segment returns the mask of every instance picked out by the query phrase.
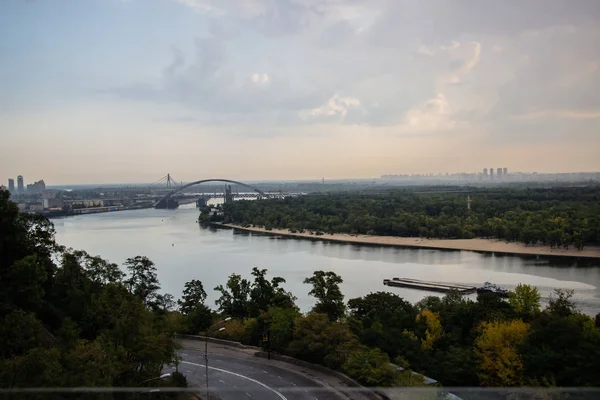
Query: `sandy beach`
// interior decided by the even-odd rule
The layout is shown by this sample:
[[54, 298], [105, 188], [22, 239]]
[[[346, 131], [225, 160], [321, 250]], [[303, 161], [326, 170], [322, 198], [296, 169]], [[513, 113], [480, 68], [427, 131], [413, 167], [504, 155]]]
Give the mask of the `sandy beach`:
[[506, 242], [501, 240], [487, 239], [430, 239], [384, 236], [333, 234], [313, 235], [309, 232], [299, 233], [292, 233], [286, 230], [273, 229], [269, 231], [263, 228], [251, 227], [243, 227], [232, 224], [214, 224], [219, 226], [273, 235], [277, 235], [316, 240], [320, 240], [344, 243], [390, 246], [456, 250], [462, 250], [527, 255], [554, 256], [567, 257], [600, 258], [600, 247], [585, 247], [580, 251], [572, 247], [567, 250], [563, 249], [553, 249], [548, 246], [537, 245], [533, 246], [526, 246], [522, 243]]

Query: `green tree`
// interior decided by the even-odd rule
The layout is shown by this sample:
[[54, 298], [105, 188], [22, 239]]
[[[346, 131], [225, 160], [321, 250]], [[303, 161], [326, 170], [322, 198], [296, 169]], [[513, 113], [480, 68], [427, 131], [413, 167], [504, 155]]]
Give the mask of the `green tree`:
[[260, 270], [254, 266], [252, 273], [254, 280], [251, 285], [249, 311], [251, 316], [258, 316], [261, 311], [266, 311], [271, 307], [295, 308], [295, 303], [296, 298], [290, 293], [285, 291], [280, 285], [285, 282], [285, 279], [278, 277], [273, 277], [270, 282], [266, 277], [267, 269]]
[[212, 322], [212, 317], [210, 309], [206, 305], [202, 304], [199, 304], [186, 315], [186, 325], [187, 333], [197, 335], [201, 332], [203, 332], [211, 326]]
[[331, 321], [335, 321], [344, 315], [345, 311], [344, 297], [339, 286], [344, 281], [341, 277], [333, 272], [315, 271], [312, 277], [304, 279], [303, 283], [312, 285], [309, 295], [314, 297], [318, 300], [312, 311], [316, 313], [324, 313], [328, 315]]
[[[173, 300], [167, 295], [157, 296], [158, 281], [150, 261], [141, 257], [132, 258], [132, 275], [127, 285], [122, 280], [123, 274], [117, 266], [81, 251], [66, 250], [55, 244], [53, 225], [45, 217], [19, 213], [4, 191], [0, 191], [0, 307], [0, 387], [133, 386], [144, 379], [158, 375], [165, 364], [172, 364], [175, 359], [176, 344], [173, 339], [174, 325], [169, 319], [168, 304]], [[142, 301], [161, 297], [163, 301], [150, 307]]]
[[364, 348], [351, 354], [343, 365], [343, 369], [347, 374], [366, 386], [381, 387], [394, 385], [396, 378], [396, 373], [395, 369], [390, 363], [388, 356], [379, 349], [374, 349]]
[[323, 364], [331, 368], [340, 368], [346, 361], [352, 352], [356, 351], [360, 346], [356, 337], [350, 330], [347, 324], [335, 321], [330, 321], [327, 315], [318, 313], [311, 312], [305, 316], [301, 316], [297, 318], [294, 324], [293, 340], [288, 347], [287, 352], [290, 355], [310, 362]]
[[292, 308], [270, 307], [266, 316], [269, 333], [270, 348], [275, 351], [282, 353], [286, 350], [293, 338], [294, 321], [301, 315], [296, 308]]
[[80, 262], [85, 270], [88, 278], [94, 282], [103, 284], [120, 282], [125, 278], [125, 273], [121, 271], [117, 264], [111, 263], [98, 256], [91, 256], [84, 251], [77, 251], [73, 254], [80, 259]]
[[137, 256], [133, 258], [128, 258], [125, 262], [125, 267], [129, 272], [129, 276], [124, 282], [128, 287], [131, 293], [139, 297], [146, 304], [150, 303], [157, 292], [160, 288], [156, 268], [151, 260], [144, 256]]
[[568, 316], [576, 312], [576, 306], [571, 299], [575, 291], [571, 290], [555, 289], [554, 293], [551, 297], [547, 308], [545, 311], [555, 316]]
[[529, 385], [556, 386], [600, 386], [600, 378], [597, 372], [600, 368], [600, 330], [594, 326], [594, 321], [590, 317], [580, 314], [572, 314], [565, 316], [558, 314], [543, 313], [532, 322], [530, 332], [525, 342], [519, 347], [523, 357], [523, 363]]
[[371, 327], [375, 322], [379, 322], [385, 327], [403, 329], [413, 329], [415, 325], [415, 320], [417, 313], [415, 307], [400, 297], [392, 293], [386, 292], [371, 293], [363, 297], [348, 300], [348, 306], [351, 316], [361, 321], [365, 328]]
[[198, 305], [203, 305], [206, 299], [207, 295], [200, 280], [194, 280], [185, 283], [182, 298], [178, 302], [179, 308], [182, 313], [187, 315], [188, 314], [195, 310]]
[[228, 279], [226, 286], [219, 285], [213, 290], [220, 292], [221, 296], [215, 302], [221, 312], [235, 318], [244, 318], [248, 316], [250, 311], [249, 296], [251, 288], [249, 281], [236, 274], [231, 274]]
[[540, 310], [540, 294], [537, 288], [533, 286], [522, 284], [518, 284], [514, 291], [510, 292], [509, 297], [509, 302], [515, 311], [523, 317], [530, 318], [536, 315]]

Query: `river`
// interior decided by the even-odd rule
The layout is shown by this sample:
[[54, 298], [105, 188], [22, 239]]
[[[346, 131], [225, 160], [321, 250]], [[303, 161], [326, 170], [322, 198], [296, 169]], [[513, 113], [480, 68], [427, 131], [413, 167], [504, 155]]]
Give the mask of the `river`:
[[252, 267], [267, 268], [269, 276], [280, 276], [286, 279], [286, 289], [298, 297], [297, 304], [305, 312], [315, 301], [308, 296], [309, 286], [301, 282], [316, 270], [333, 271], [343, 277], [342, 289], [347, 299], [364, 295], [374, 291], [391, 291], [414, 303], [426, 296], [438, 294], [416, 290], [383, 286], [383, 278], [401, 277], [478, 285], [490, 281], [512, 290], [519, 282], [538, 286], [545, 304], [555, 288], [574, 289], [576, 303], [581, 311], [594, 316], [600, 309], [600, 260], [587, 261], [583, 264], [570, 259], [566, 260], [477, 253], [473, 252], [363, 246], [267, 236], [224, 229], [214, 229], [199, 226], [197, 222], [198, 211], [191, 204], [175, 210], [146, 209], [67, 217], [54, 220], [57, 243], [76, 249], [81, 249], [121, 265], [130, 256], [145, 255], [155, 262], [163, 291], [180, 297], [185, 282], [194, 279], [201, 279], [208, 294], [208, 301], [212, 306], [217, 296], [214, 287], [225, 283], [232, 272], [249, 278]]

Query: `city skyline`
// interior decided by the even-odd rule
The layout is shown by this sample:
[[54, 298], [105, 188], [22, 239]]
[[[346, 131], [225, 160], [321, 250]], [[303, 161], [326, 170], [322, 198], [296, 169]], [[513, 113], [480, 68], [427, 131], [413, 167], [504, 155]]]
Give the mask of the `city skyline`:
[[[587, 177], [584, 179], [600, 179], [600, 171], [545, 172], [531, 171], [512, 171], [505, 167], [497, 168], [484, 168], [479, 171], [456, 171], [452, 172], [414, 173], [407, 174], [399, 173], [391, 173], [385, 174], [375, 177], [355, 178], [351, 177], [345, 178], [330, 178], [288, 179], [250, 179], [245, 181], [252, 182], [302, 181], [309, 182], [343, 181], [379, 179], [400, 178], [467, 178], [470, 182], [479, 181], [489, 181], [504, 182], [522, 180], [526, 181], [530, 180], [533, 181], [537, 178], [541, 178], [559, 176], [567, 177], [572, 176], [576, 177], [580, 176]], [[7, 178], [8, 185], [3, 185], [12, 192], [19, 193], [18, 185], [19, 181], [23, 183], [23, 188], [22, 193], [27, 193], [30, 187], [36, 187], [42, 183], [45, 191], [46, 184], [44, 179], [36, 180], [29, 184], [25, 180], [22, 174], [16, 178], [17, 186], [14, 178]], [[137, 185], [150, 184], [151, 182], [138, 181], [122, 182], [101, 181], [99, 182], [76, 182], [58, 183], [54, 182], [50, 183], [49, 187], [57, 187], [73, 185], [88, 185], [98, 184], [103, 186], [114, 184], [118, 185], [129, 184]], [[192, 180], [182, 180], [178, 182], [186, 183]], [[497, 170], [503, 170], [498, 177]], [[11, 182], [14, 190], [10, 190], [11, 186]]]
[[100, 2], [73, 2], [14, 1], [3, 5], [0, 19], [0, 125], [3, 134], [0, 169], [11, 177], [21, 174], [57, 184], [150, 182], [170, 171], [184, 182], [212, 175], [241, 180], [274, 180], [375, 178], [385, 174], [480, 171], [483, 165], [510, 166], [509, 171], [570, 172], [600, 171], [600, 103], [596, 94], [600, 91], [599, 2], [583, 0], [576, 7], [567, 2], [535, 0], [517, 6], [501, 2], [477, 5], [460, 1], [431, 1], [404, 7], [400, 2], [337, 0], [226, 1], [206, 0], [108, 0]]

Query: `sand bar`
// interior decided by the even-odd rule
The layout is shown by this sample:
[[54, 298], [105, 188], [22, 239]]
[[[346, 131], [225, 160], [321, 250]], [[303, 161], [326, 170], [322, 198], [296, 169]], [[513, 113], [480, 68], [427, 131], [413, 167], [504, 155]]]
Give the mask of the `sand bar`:
[[263, 228], [253, 227], [244, 227], [232, 224], [221, 224], [217, 223], [213, 225], [272, 235], [278, 235], [298, 238], [356, 244], [422, 248], [472, 251], [527, 255], [591, 258], [600, 258], [600, 247], [596, 246], [585, 247], [580, 251], [571, 246], [567, 251], [563, 248], [555, 249], [542, 245], [526, 246], [522, 243], [510, 242], [492, 239], [432, 239], [386, 236], [340, 234], [332, 234], [314, 235], [309, 232], [299, 233], [292, 233], [287, 230], [273, 229], [269, 231]]

